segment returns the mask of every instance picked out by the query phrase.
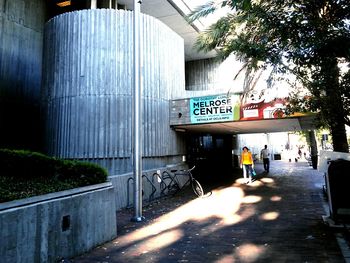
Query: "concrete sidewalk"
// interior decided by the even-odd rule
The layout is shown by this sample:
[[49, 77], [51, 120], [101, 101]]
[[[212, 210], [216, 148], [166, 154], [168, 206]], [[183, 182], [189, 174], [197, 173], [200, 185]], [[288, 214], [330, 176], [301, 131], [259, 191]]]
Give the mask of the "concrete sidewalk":
[[[215, 189], [204, 198], [196, 198], [189, 188], [173, 197], [161, 199], [144, 208], [145, 222], [139, 223], [129, 222], [133, 215], [133, 209], [118, 211], [118, 237], [114, 240], [95, 249], [87, 254], [70, 260], [75, 263], [148, 262], [303, 262], [348, 262], [349, 258], [345, 259], [337, 242], [336, 235], [341, 235], [342, 229], [338, 230], [330, 228], [323, 223], [322, 216], [326, 214], [322, 187], [324, 183], [323, 175], [309, 166], [306, 162], [290, 163], [282, 161], [272, 161], [269, 175], [258, 172], [262, 169], [261, 165], [257, 164], [258, 177], [256, 181], [248, 185], [244, 184], [242, 179], [233, 178], [230, 184]], [[343, 239], [343, 245], [348, 246], [347, 242]]]

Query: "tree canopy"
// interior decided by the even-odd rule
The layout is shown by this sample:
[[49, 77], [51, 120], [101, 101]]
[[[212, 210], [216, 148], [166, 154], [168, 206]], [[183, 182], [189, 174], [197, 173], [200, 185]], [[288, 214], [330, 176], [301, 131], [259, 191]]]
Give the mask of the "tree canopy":
[[217, 50], [219, 58], [224, 59], [233, 54], [246, 63], [248, 69], [262, 69], [272, 65], [276, 74], [293, 74], [301, 85], [308, 91], [308, 96], [300, 97], [296, 87], [296, 92], [291, 97], [289, 111], [309, 111], [318, 112], [319, 122], [330, 129], [333, 140], [333, 146], [335, 151], [349, 152], [349, 148], [346, 137], [345, 124], [350, 125], [350, 0], [221, 0], [219, 1], [211, 1], [204, 5], [197, 8], [189, 17], [190, 21], [198, 19], [212, 13], [221, 8], [226, 8], [228, 12], [199, 36], [196, 43], [198, 49], [204, 51]]

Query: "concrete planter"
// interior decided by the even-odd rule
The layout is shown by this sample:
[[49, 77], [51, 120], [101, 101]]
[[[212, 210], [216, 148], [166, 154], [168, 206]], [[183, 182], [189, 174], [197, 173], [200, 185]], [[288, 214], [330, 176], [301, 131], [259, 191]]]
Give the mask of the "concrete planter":
[[104, 183], [30, 198], [8, 202], [0, 204], [0, 254], [1, 262], [55, 262], [61, 258], [72, 257], [83, 253], [98, 245], [110, 240], [116, 237], [117, 227], [114, 190], [112, 185], [109, 181], [108, 183]]

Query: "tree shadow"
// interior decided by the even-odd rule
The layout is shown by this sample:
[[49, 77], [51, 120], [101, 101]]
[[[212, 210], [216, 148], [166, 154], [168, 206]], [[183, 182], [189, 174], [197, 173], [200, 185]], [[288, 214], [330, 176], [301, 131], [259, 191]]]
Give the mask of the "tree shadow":
[[132, 209], [118, 211], [118, 238], [96, 249], [87, 255], [74, 259], [73, 262], [101, 262], [108, 256], [107, 262], [288, 262], [303, 262], [307, 261], [322, 262], [342, 262], [343, 258], [337, 246], [332, 232], [322, 222], [321, 215], [323, 214], [322, 195], [315, 199], [315, 192], [322, 189], [309, 188], [313, 181], [301, 176], [296, 177], [284, 176], [276, 177], [259, 173], [255, 181], [250, 185], [242, 184], [240, 176], [231, 182], [225, 181], [216, 188], [211, 189], [212, 195], [205, 198], [193, 198], [193, 194], [190, 189], [177, 196], [168, 197], [144, 207], [145, 222], [138, 223], [130, 222], [133, 213]]

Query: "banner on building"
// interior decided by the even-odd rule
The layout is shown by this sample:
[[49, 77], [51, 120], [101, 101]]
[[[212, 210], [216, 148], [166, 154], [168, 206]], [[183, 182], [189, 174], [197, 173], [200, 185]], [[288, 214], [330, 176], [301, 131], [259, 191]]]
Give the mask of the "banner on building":
[[228, 95], [230, 96], [225, 95], [219, 95], [200, 97], [190, 98], [190, 113], [191, 123], [200, 123], [223, 122], [232, 121], [240, 119], [240, 112], [239, 95]]
[[269, 101], [265, 101], [265, 99], [260, 100], [254, 100], [241, 104], [240, 97], [239, 95], [230, 95], [222, 94], [220, 95], [216, 95], [200, 97], [195, 97], [190, 99], [190, 120], [192, 124], [204, 123], [225, 122], [235, 121], [254, 120], [272, 119], [303, 115], [304, 114], [297, 113], [287, 116], [285, 113], [287, 98], [275, 98]]

